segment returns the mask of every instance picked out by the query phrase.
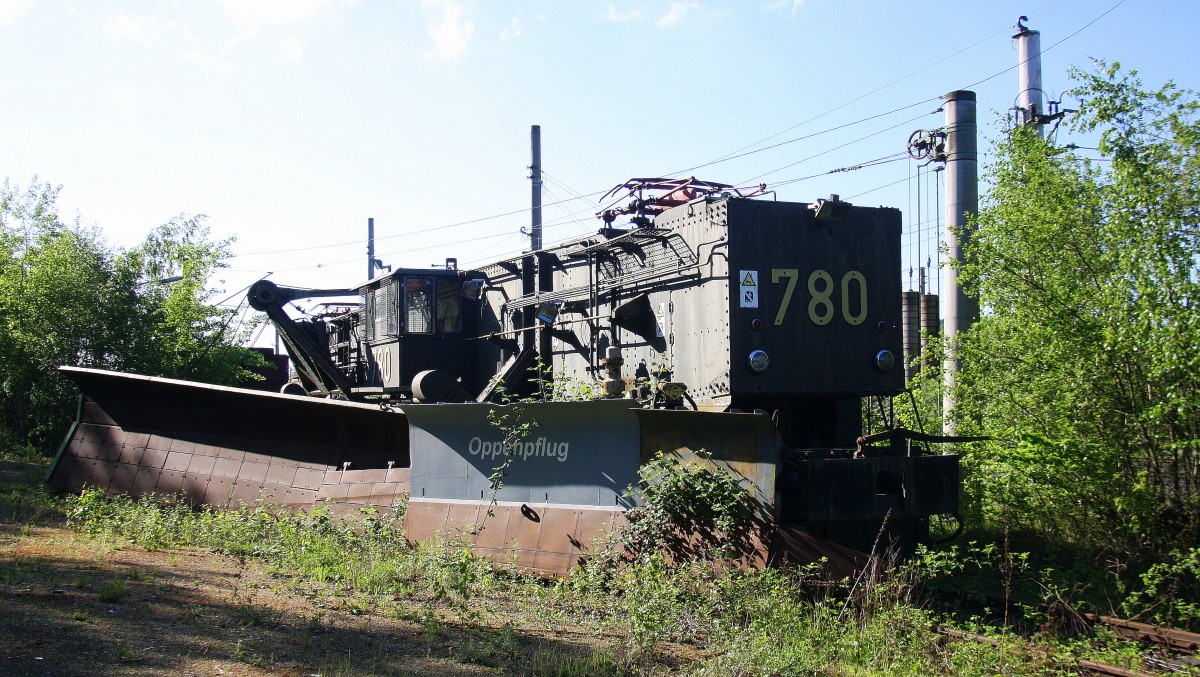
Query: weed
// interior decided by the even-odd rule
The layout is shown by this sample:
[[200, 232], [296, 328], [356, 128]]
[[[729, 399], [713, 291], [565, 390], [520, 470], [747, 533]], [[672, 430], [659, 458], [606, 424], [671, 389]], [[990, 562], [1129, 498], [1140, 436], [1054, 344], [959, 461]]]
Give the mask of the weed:
[[236, 616], [240, 625], [244, 627], [256, 626], [261, 627], [276, 627], [280, 624], [282, 616], [280, 612], [265, 604], [251, 602], [251, 603], [240, 604], [236, 606]]
[[60, 521], [65, 503], [61, 498], [54, 496], [40, 479], [45, 467], [29, 465], [24, 470], [16, 472], [22, 479], [0, 483], [0, 518], [13, 522], [22, 522], [22, 535], [30, 535], [31, 531], [26, 531], [25, 526], [35, 526]]
[[594, 649], [586, 653], [563, 652], [561, 648], [539, 643], [528, 652], [521, 655], [516, 662], [512, 671], [516, 674], [552, 677], [589, 677], [597, 675], [614, 675], [623, 673], [612, 656], [602, 650]]
[[1200, 548], [1192, 548], [1184, 552], [1177, 550], [1171, 552], [1169, 561], [1153, 564], [1141, 577], [1141, 588], [1128, 596], [1123, 606], [1126, 613], [1143, 616], [1182, 628], [1190, 628], [1200, 625]]
[[102, 602], [108, 603], [117, 601], [123, 598], [127, 594], [127, 589], [124, 581], [119, 578], [102, 586], [98, 594], [98, 599]]
[[0, 446], [0, 461], [31, 464], [44, 465], [48, 460], [47, 455], [32, 445], [17, 443], [6, 436], [2, 438], [3, 442]]
[[360, 673], [354, 668], [349, 651], [344, 655], [340, 654], [327, 654], [317, 673], [323, 677], [353, 677]]
[[475, 636], [468, 636], [458, 638], [454, 645], [453, 652], [461, 662], [492, 667], [497, 667], [501, 661], [503, 657], [497, 655], [494, 649], [487, 641]]
[[233, 658], [238, 661], [256, 667], [261, 667], [267, 663], [259, 654], [251, 649], [242, 639], [236, 641], [233, 652]]
[[432, 645], [437, 639], [440, 633], [441, 627], [441, 623], [437, 616], [436, 612], [431, 605], [426, 605], [423, 610], [423, 615], [421, 619], [423, 628], [423, 633], [427, 644]]
[[118, 642], [116, 647], [118, 659], [121, 662], [130, 662], [136, 660], [134, 653], [125, 642]]

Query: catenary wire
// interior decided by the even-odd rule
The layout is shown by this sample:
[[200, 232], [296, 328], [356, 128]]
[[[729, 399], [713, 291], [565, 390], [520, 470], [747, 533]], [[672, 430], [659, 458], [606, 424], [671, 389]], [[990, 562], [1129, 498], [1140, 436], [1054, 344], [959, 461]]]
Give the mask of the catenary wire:
[[[861, 95], [769, 136], [735, 150], [709, 163], [674, 172], [674, 174], [685, 173], [712, 164], [736, 157], [741, 153], [793, 130], [797, 129], [900, 83], [946, 61], [950, 60], [1011, 30], [1010, 25], [987, 36], [953, 53]], [[1056, 12], [1083, 1], [1084, 0], [1074, 0], [1056, 8], [1032, 16], [1036, 17], [1043, 16]], [[915, 106], [925, 102], [918, 102]]]
[[911, 124], [928, 114], [923, 114], [915, 117], [839, 145], [801, 159], [783, 166], [744, 180], [738, 183], [744, 185], [771, 174], [837, 151], [848, 147], [852, 145], [895, 129], [902, 126]]
[[[998, 31], [948, 56], [878, 88], [757, 142], [712, 161], [669, 173], [681, 174], [730, 160], [761, 152], [882, 117], [940, 99], [942, 97], [931, 97], [881, 113], [792, 139], [753, 150], [740, 152], [765, 141], [812, 122], [921, 72], [991, 39], [1004, 31]], [[438, 231], [473, 224], [528, 212], [531, 208], [527, 207], [488, 216], [381, 237], [377, 241]], [[308, 251], [361, 244], [361, 239], [343, 242], [306, 247], [238, 253], [234, 256], [247, 256]], [[1042, 51], [1048, 51], [1077, 35], [1126, 2], [1126, 0], [1119, 0], [1116, 4], [1074, 32]], [[543, 208], [603, 195], [605, 191], [595, 191], [590, 193], [560, 200], [544, 205]], [[1011, 66], [967, 86], [971, 88], [1000, 76], [1017, 68], [1019, 66]], [[844, 147], [844, 145], [771, 171], [753, 178], [758, 178]], [[308, 269], [316, 267], [329, 266], [356, 261], [357, 258], [325, 264], [284, 269], [290, 271]], [[1050, 14], [1077, 3], [1077, 0], [1034, 16]], [[855, 195], [854, 197], [878, 190], [899, 182], [894, 182]], [[490, 239], [497, 236], [486, 236], [478, 239]], [[474, 240], [465, 240], [459, 242], [468, 242]], [[908, 122], [895, 125], [897, 127]]]

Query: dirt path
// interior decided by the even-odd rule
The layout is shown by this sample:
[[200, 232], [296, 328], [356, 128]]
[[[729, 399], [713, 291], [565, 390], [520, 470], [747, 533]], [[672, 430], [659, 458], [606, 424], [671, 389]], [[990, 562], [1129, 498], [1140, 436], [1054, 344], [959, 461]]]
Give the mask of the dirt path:
[[89, 539], [64, 526], [63, 517], [47, 507], [38, 469], [5, 462], [0, 469], [0, 487], [7, 490], [0, 501], [0, 638], [0, 675], [455, 675], [542, 674], [545, 665], [562, 674], [591, 674], [586, 666], [598, 640], [584, 633], [520, 631], [506, 624], [463, 625], [425, 605], [393, 599], [366, 599], [361, 595], [340, 596], [336, 590], [310, 591], [289, 576], [268, 573], [260, 562], [187, 549], [158, 552]]

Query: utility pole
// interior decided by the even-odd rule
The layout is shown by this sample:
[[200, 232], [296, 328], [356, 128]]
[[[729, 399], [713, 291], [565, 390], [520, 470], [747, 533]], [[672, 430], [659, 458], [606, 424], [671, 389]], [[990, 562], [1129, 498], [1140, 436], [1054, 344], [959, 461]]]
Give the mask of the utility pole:
[[373, 279], [375, 270], [374, 234], [374, 218], [368, 218], [368, 238], [367, 247], [368, 269], [368, 280]]
[[[531, 248], [536, 266], [536, 293], [540, 297], [553, 291], [552, 255], [543, 252], [542, 219], [542, 199], [541, 142], [540, 125], [531, 125], [531, 234]], [[544, 367], [551, 367], [553, 350], [551, 328], [557, 311], [544, 316], [540, 309], [535, 315], [547, 317], [549, 321], [534, 319], [538, 324], [536, 349]]]
[[542, 191], [540, 125], [531, 125], [531, 151], [532, 159], [530, 176], [532, 185], [531, 196], [531, 249], [535, 252], [541, 250], [543, 246], [542, 239]]
[[967, 219], [978, 212], [978, 153], [975, 91], [957, 90], [944, 95], [945, 123], [945, 170], [946, 192], [944, 209], [946, 220], [944, 243], [947, 253], [941, 298], [943, 313], [943, 335], [945, 339], [943, 418], [943, 432], [948, 435], [955, 435], [954, 389], [961, 364], [957, 345], [958, 333], [966, 331], [979, 317], [979, 300], [968, 295], [958, 281], [957, 265], [963, 262], [963, 244], [970, 239]]
[[1028, 17], [1020, 16], [1017, 25], [1017, 32], [1012, 38], [1017, 41], [1018, 64], [1018, 76], [1017, 119], [1018, 124], [1034, 125], [1039, 136], [1043, 134], [1043, 119], [1046, 113], [1042, 83], [1040, 32], [1028, 28], [1024, 24]]
[[[531, 211], [530, 250], [523, 258], [522, 271], [522, 293], [526, 295], [539, 295], [543, 291], [541, 258], [538, 253], [542, 248], [541, 191], [542, 186], [541, 169], [540, 125], [531, 125], [531, 163], [530, 167], [531, 191]], [[521, 340], [522, 348], [536, 350], [541, 354], [549, 335], [543, 330], [539, 329], [535, 332], [526, 331], [522, 333]], [[531, 329], [535, 327], [537, 311], [536, 305], [522, 310], [521, 329]]]

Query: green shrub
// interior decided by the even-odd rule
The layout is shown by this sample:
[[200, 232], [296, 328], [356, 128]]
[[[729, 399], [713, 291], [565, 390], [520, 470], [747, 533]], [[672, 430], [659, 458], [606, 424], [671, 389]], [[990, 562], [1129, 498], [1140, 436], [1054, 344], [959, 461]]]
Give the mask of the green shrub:
[[123, 580], [118, 579], [103, 585], [98, 594], [98, 599], [103, 602], [114, 602], [119, 600], [124, 597], [127, 592], [126, 586]]
[[[630, 555], [643, 558], [658, 553], [665, 553], [671, 561], [684, 562], [696, 559], [728, 560], [740, 558], [752, 552], [757, 528], [754, 497], [744, 484], [749, 480], [694, 461], [683, 462], [661, 453], [640, 468], [638, 490], [644, 503], [625, 512], [626, 522], [620, 532], [621, 543]], [[706, 459], [710, 456], [702, 450], [696, 454]]]

